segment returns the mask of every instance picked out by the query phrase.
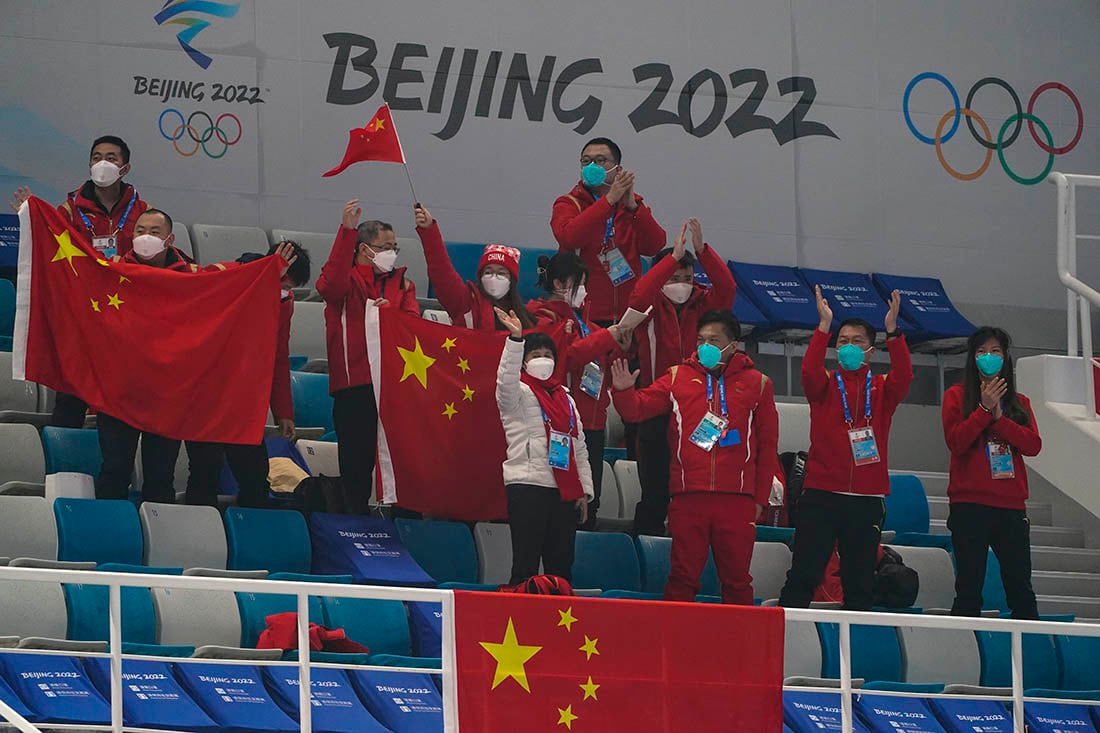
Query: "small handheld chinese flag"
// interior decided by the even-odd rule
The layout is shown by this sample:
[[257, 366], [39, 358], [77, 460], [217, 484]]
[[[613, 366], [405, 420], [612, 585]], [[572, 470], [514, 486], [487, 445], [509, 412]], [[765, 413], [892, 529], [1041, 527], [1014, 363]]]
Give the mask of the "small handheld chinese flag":
[[349, 132], [349, 139], [343, 159], [339, 165], [323, 174], [323, 177], [330, 177], [342, 172], [354, 163], [366, 161], [405, 163], [405, 157], [388, 105], [382, 105], [365, 127], [353, 129]]

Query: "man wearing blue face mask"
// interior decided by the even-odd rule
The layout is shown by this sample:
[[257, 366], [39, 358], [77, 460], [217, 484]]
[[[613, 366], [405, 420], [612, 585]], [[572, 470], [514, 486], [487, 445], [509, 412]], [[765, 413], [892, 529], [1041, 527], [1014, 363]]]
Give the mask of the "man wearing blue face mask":
[[824, 367], [833, 314], [819, 286], [815, 290], [820, 322], [807, 349], [802, 366], [802, 383], [810, 409], [810, 446], [802, 495], [799, 499], [792, 562], [779, 602], [784, 607], [808, 607], [835, 546], [838, 550], [845, 609], [870, 610], [872, 606], [874, 570], [885, 511], [884, 496], [889, 493], [887, 450], [892, 415], [907, 394], [914, 376], [906, 340], [897, 328], [900, 294], [894, 290], [884, 322], [891, 369], [888, 375], [872, 375], [869, 365], [877, 329], [862, 318], [843, 321], [837, 334], [838, 369], [830, 372]]
[[553, 204], [551, 228], [561, 251], [576, 252], [590, 272], [587, 284], [590, 319], [603, 328], [617, 321], [625, 311], [637, 280], [641, 273], [641, 256], [654, 256], [665, 246], [667, 235], [654, 218], [651, 210], [634, 191], [635, 174], [621, 167], [621, 149], [608, 138], [594, 138], [583, 146], [580, 160], [581, 179], [569, 194], [559, 197]]

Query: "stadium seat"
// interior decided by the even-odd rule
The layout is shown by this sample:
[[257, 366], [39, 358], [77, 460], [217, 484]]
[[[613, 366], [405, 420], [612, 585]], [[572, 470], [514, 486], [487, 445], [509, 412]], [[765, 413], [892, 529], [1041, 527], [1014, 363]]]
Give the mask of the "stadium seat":
[[822, 674], [822, 652], [819, 632], [815, 623], [810, 621], [799, 621], [788, 619], [785, 622], [783, 679], [796, 678], [820, 678]]
[[[992, 700], [954, 699], [949, 697], [928, 698], [927, 703], [948, 733], [973, 733], [979, 729], [985, 733], [1011, 733], [1013, 729], [1011, 715], [1003, 702]], [[980, 721], [980, 726], [976, 727], [976, 721]]]
[[4, 278], [0, 283], [0, 350], [11, 352], [16, 308], [16, 298], [14, 282]]
[[[109, 641], [109, 591], [106, 585], [78, 584], [64, 584], [64, 591], [68, 620], [67, 639], [83, 641]], [[122, 641], [126, 643], [153, 645], [157, 644], [156, 619], [152, 594], [149, 588], [123, 587], [121, 591], [121, 625]], [[182, 574], [179, 568], [146, 568], [105, 564], [102, 569], [109, 570], [155, 574]]]
[[[239, 646], [247, 648], [254, 648], [259, 640], [260, 635], [267, 627], [266, 618], [271, 615], [288, 612], [297, 612], [297, 601], [295, 596], [278, 594], [245, 592], [238, 592], [236, 596], [240, 615], [242, 634]], [[325, 626], [325, 617], [321, 598], [311, 595], [308, 602], [310, 622]], [[346, 583], [351, 581], [345, 577], [333, 576], [319, 576], [325, 578], [323, 582]]]
[[203, 265], [234, 261], [246, 252], [266, 254], [270, 246], [267, 235], [263, 230], [255, 227], [229, 226], [196, 223], [192, 225], [192, 248], [196, 261]]
[[[1023, 634], [1022, 639], [1024, 688], [1061, 689], [1059, 665], [1051, 636], [1043, 634]], [[1010, 634], [1004, 632], [975, 631], [981, 663], [981, 685], [988, 687], [1012, 687]]]
[[300, 372], [291, 372], [291, 389], [294, 406], [294, 419], [296, 424], [305, 427], [319, 427], [327, 431], [334, 430], [332, 412], [333, 400], [329, 392], [329, 378], [327, 374], [319, 374]]
[[479, 559], [478, 583], [498, 585], [506, 584], [510, 581], [512, 560], [511, 529], [508, 524], [480, 522], [474, 526], [475, 545]]
[[319, 439], [321, 442], [332, 443], [338, 443], [338, 438], [335, 430], [324, 433]]
[[270, 242], [275, 243], [288, 240], [296, 242], [308, 251], [311, 259], [311, 278], [304, 286], [313, 289], [322, 266], [327, 260], [333, 246], [335, 235], [330, 233], [322, 233], [277, 229], [272, 229]]
[[57, 558], [57, 532], [53, 511], [49, 502], [44, 497], [30, 496], [0, 496], [0, 556], [11, 559], [22, 558], [33, 558], [43, 560], [53, 560]]
[[[646, 593], [662, 595], [670, 572], [671, 548], [672, 542], [671, 538], [640, 535], [635, 540], [642, 578], [642, 591]], [[714, 561], [713, 554], [709, 554], [700, 581], [700, 594], [707, 596], [717, 596], [720, 592], [720, 586]]]
[[881, 322], [888, 305], [876, 288], [866, 273], [843, 272], [806, 268], [795, 268], [811, 291], [816, 286], [820, 285], [824, 296], [828, 299], [834, 315], [832, 328], [834, 332], [839, 330], [839, 324], [850, 318], [861, 318], [872, 323]]
[[10, 708], [17, 714], [29, 722], [33, 723], [40, 722], [40, 716], [29, 708], [23, 702], [10, 687], [4, 679], [2, 667], [0, 667], [0, 700]]
[[[605, 461], [611, 464], [613, 468], [618, 461], [628, 460], [627, 455], [627, 449], [624, 447], [605, 447], [604, 453]], [[613, 406], [613, 404], [609, 406], [609, 420]]]
[[425, 602], [406, 602], [409, 614], [409, 624], [413, 647], [413, 654], [419, 657], [440, 657], [442, 652], [442, 605], [438, 603], [423, 601]]
[[383, 518], [353, 515], [316, 512], [311, 515], [309, 531], [313, 548], [312, 571], [316, 574], [348, 574], [354, 582], [379, 585], [433, 586], [437, 583], [415, 560], [398, 538], [398, 531], [391, 522]]
[[189, 257], [195, 259], [194, 249], [191, 236], [188, 225], [180, 221], [173, 220], [172, 232], [175, 238], [172, 246], [180, 250]]
[[633, 518], [637, 504], [641, 498], [641, 490], [636, 461], [621, 459], [613, 462], [613, 468], [620, 493], [623, 516], [627, 518]]
[[1053, 637], [1058, 662], [1061, 673], [1061, 688], [1067, 690], [1100, 690], [1100, 666], [1096, 665], [1100, 657], [1100, 637], [1057, 635]]
[[143, 558], [143, 544], [140, 520], [134, 504], [127, 500], [105, 500], [60, 498], [55, 500], [53, 508], [58, 532], [58, 560], [69, 561], [122, 564], [140, 566]]
[[959, 313], [947, 295], [941, 281], [937, 278], [901, 276], [875, 273], [871, 277], [875, 286], [884, 297], [897, 288], [902, 294], [900, 316], [912, 326], [906, 332], [906, 339], [913, 345], [921, 345], [922, 349], [943, 350], [957, 348], [975, 330], [975, 326]]
[[242, 642], [242, 631], [239, 608], [236, 595], [229, 591], [211, 591], [176, 588], [154, 588], [153, 594], [158, 633], [158, 642], [163, 645], [174, 645], [240, 647]]
[[[126, 659], [122, 662], [124, 678], [133, 683], [123, 685], [123, 721], [126, 726], [146, 729], [185, 730], [197, 733], [217, 733], [220, 729], [188, 695], [176, 680], [169, 663], [161, 661]], [[110, 700], [111, 660], [104, 658], [84, 659], [84, 666], [88, 676], [100, 694], [106, 699]]]
[[[310, 672], [311, 686], [311, 717], [313, 730], [319, 733], [390, 733], [388, 729], [375, 720], [363, 705], [344, 670], [328, 668], [312, 668]], [[267, 667], [262, 671], [273, 699], [284, 712], [295, 721], [299, 721], [299, 669], [295, 667]]]
[[395, 524], [401, 540], [417, 563], [433, 578], [439, 583], [476, 583], [478, 576], [477, 553], [473, 538], [467, 526], [459, 522], [423, 520], [396, 519]]
[[[783, 694], [783, 715], [785, 723], [796, 733], [818, 733], [823, 730], [841, 731], [841, 699], [838, 693], [785, 690]], [[853, 733], [870, 733], [869, 729], [853, 714]]]
[[443, 729], [442, 699], [429, 675], [378, 671], [374, 670], [353, 670], [348, 673], [352, 683], [373, 717], [394, 733], [432, 733]]
[[602, 477], [599, 516], [612, 519], [624, 519], [622, 500], [613, 468], [608, 462], [604, 461], [602, 465]]
[[1036, 702], [1025, 702], [1026, 730], [1030, 733], [1097, 733], [1092, 720], [1094, 713], [1090, 713], [1090, 706], [1070, 703]]
[[778, 598], [786, 579], [786, 575], [791, 565], [791, 551], [785, 544], [770, 542], [755, 542], [750, 568], [754, 597], [762, 599], [769, 599]]
[[31, 424], [8, 424], [0, 423], [0, 443], [5, 447], [0, 457], [0, 494], [13, 493], [43, 495], [45, 488], [45, 459], [41, 440], [38, 430]]
[[[897, 632], [894, 627], [859, 625], [851, 625], [850, 630], [851, 652], [851, 675], [869, 681], [904, 682], [903, 658]], [[828, 678], [839, 678], [839, 631], [836, 623], [818, 623], [822, 643], [824, 676]]]
[[225, 522], [229, 553], [229, 568], [236, 570], [266, 570], [272, 573], [289, 573], [308, 574], [311, 570], [311, 552], [309, 531], [301, 514], [292, 510], [254, 509], [232, 507], [225, 512]]
[[742, 338], [758, 330], [766, 330], [767, 323], [767, 319], [756, 305], [747, 297], [735, 298], [733, 309], [734, 314], [737, 318], [742, 328]]
[[52, 427], [42, 429], [42, 439], [45, 461], [45, 473], [50, 474], [64, 472], [84, 473], [94, 477], [98, 475], [102, 461], [99, 445], [97, 431], [80, 429]]
[[44, 581], [0, 579], [0, 634], [22, 638], [35, 637], [57, 640], [66, 639], [68, 623], [64, 592], [60, 583]]
[[324, 303], [316, 302], [296, 302], [292, 318], [289, 345], [290, 353], [307, 355], [312, 358], [324, 358], [327, 354], [324, 315]]
[[641, 575], [638, 556], [632, 539], [628, 534], [578, 531], [576, 537], [572, 584], [574, 588], [610, 590], [641, 591]]
[[453, 325], [451, 317], [445, 310], [433, 309], [425, 309], [422, 314], [422, 317], [427, 320], [448, 325]]
[[938, 535], [930, 533], [930, 515], [927, 497], [923, 484], [918, 476], [907, 474], [891, 474], [889, 478], [890, 482], [890, 492], [885, 498], [886, 512], [883, 530], [897, 532], [891, 544], [939, 547], [950, 550], [950, 535]]
[[794, 527], [779, 527], [767, 525], [757, 525], [755, 535], [756, 542], [761, 542], [780, 543], [789, 545], [793, 542], [794, 536]]
[[904, 564], [917, 572], [919, 581], [918, 595], [913, 605], [927, 612], [934, 610], [950, 610], [954, 600], [954, 584], [955, 578], [951, 555], [946, 551], [938, 547], [892, 546], [901, 556]]
[[737, 283], [737, 300], [744, 298], [751, 300], [766, 321], [757, 331], [773, 334], [778, 332], [786, 338], [796, 339], [809, 337], [819, 322], [813, 292], [794, 267], [775, 265], [766, 265], [729, 261], [728, 265]]
[[336, 443], [310, 440], [299, 440], [296, 444], [297, 448], [307, 464], [309, 469], [309, 473], [313, 476], [321, 476], [336, 477], [340, 476], [340, 470], [338, 458], [338, 447]]
[[85, 675], [77, 659], [65, 656], [36, 654], [0, 654], [0, 674], [26, 706], [35, 713], [37, 720], [46, 723], [109, 726], [111, 717], [109, 704]]
[[912, 683], [934, 683], [979, 685], [981, 681], [981, 660], [976, 637], [972, 630], [898, 626], [898, 631], [906, 662], [905, 681]]
[[26, 422], [41, 427], [48, 423], [49, 413], [38, 413], [39, 387], [35, 383], [12, 379], [12, 356], [9, 345], [7, 350], [0, 351], [0, 422]]
[[411, 655], [412, 649], [408, 617], [404, 602], [392, 600], [327, 597], [322, 600], [328, 628], [345, 630], [349, 639], [368, 647], [373, 654]]
[[227, 562], [227, 547], [224, 527], [220, 513], [213, 507], [144, 502], [139, 509], [145, 549], [144, 564], [152, 566], [167, 567], [225, 569]]
[[1000, 564], [991, 548], [987, 554], [987, 560], [985, 576], [982, 589], [982, 611], [1008, 612], [1007, 599], [1000, 573]]
[[255, 666], [202, 663], [177, 663], [173, 665], [177, 679], [195, 702], [225, 731], [263, 731], [269, 733], [296, 733], [300, 727], [283, 712], [266, 691], [261, 671]]
[[946, 733], [938, 722], [934, 714], [923, 699], [915, 697], [905, 697], [864, 694], [859, 694], [853, 700], [853, 708], [873, 733], [898, 733], [898, 721], [904, 721], [905, 727], [900, 730], [912, 730], [924, 733]]

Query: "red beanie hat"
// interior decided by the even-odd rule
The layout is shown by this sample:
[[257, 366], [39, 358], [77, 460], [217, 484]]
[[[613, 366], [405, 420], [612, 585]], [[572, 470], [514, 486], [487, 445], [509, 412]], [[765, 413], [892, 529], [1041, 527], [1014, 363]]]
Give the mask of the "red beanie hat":
[[488, 244], [485, 249], [479, 261], [477, 270], [479, 275], [488, 264], [497, 264], [503, 266], [511, 273], [513, 282], [517, 282], [519, 278], [519, 269], [520, 251], [512, 247], [495, 244]]

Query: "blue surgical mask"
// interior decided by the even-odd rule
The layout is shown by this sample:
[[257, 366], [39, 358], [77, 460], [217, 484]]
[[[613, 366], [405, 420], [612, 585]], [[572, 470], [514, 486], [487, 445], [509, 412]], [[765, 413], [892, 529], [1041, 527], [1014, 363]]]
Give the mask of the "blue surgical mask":
[[975, 359], [976, 366], [981, 374], [986, 377], [992, 377], [1000, 374], [1004, 364], [1004, 360], [1001, 355], [993, 353], [984, 353], [976, 356]]
[[605, 183], [607, 176], [607, 171], [600, 165], [594, 162], [582, 166], [581, 173], [582, 180], [586, 186], [594, 188], [601, 186]]
[[854, 344], [845, 344], [837, 348], [837, 355], [839, 363], [842, 369], [849, 371], [857, 370], [863, 365], [865, 352], [862, 348]]
[[728, 344], [725, 348], [721, 349], [709, 343], [704, 343], [697, 347], [698, 360], [703, 367], [709, 370], [714, 368], [720, 363], [723, 352], [734, 344]]

